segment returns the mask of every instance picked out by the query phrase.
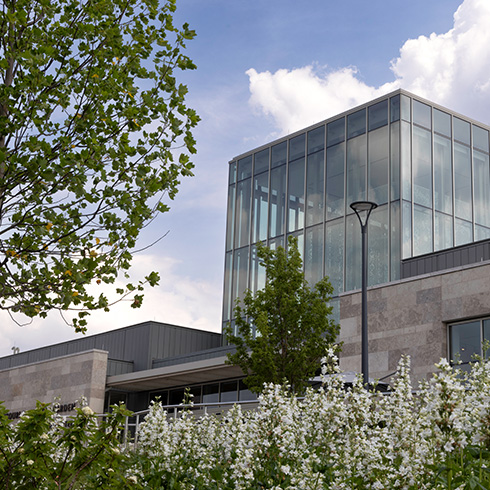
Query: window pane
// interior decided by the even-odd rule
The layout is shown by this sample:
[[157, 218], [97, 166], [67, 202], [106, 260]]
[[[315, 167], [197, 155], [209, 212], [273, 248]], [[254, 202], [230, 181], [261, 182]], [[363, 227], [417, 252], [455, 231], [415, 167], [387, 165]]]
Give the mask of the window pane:
[[326, 194], [327, 219], [343, 216], [344, 214], [344, 173], [345, 143], [341, 143], [327, 149], [327, 171]]
[[402, 237], [403, 241], [402, 250], [402, 259], [412, 257], [412, 250], [411, 246], [412, 242], [412, 210], [411, 203], [403, 200], [402, 209]]
[[361, 110], [348, 116], [347, 117], [347, 139], [352, 138], [365, 133], [366, 131], [366, 113], [365, 108]]
[[401, 117], [404, 121], [411, 122], [411, 121], [410, 98], [404, 95], [401, 95]]
[[373, 285], [388, 282], [389, 278], [389, 253], [388, 222], [388, 206], [384, 205], [373, 210], [368, 222], [368, 285]]
[[346, 216], [346, 225], [345, 256], [346, 263], [345, 268], [345, 290], [348, 291], [361, 288], [361, 230], [359, 221], [356, 214]]
[[397, 122], [392, 124], [390, 128], [391, 138], [390, 153], [391, 155], [391, 200], [398, 200], [400, 197], [400, 150], [399, 123]]
[[414, 213], [413, 217], [414, 221], [414, 231], [413, 244], [414, 256], [415, 256], [433, 252], [432, 239], [432, 210], [414, 204]]
[[231, 295], [232, 291], [231, 283], [232, 275], [232, 253], [228, 252], [225, 256], [224, 284], [223, 305], [223, 320], [226, 321], [230, 320], [231, 316], [232, 302], [233, 300]]
[[470, 362], [473, 354], [481, 355], [481, 344], [480, 321], [475, 321], [466, 323], [450, 326], [450, 359], [452, 362], [456, 362], [460, 361], [464, 363]]
[[289, 162], [305, 156], [305, 133], [297, 136], [289, 140]]
[[286, 141], [283, 142], [276, 145], [271, 148], [271, 167], [275, 167], [286, 163], [287, 149], [287, 145]]
[[231, 184], [235, 183], [236, 179], [236, 161], [234, 161], [230, 163], [229, 168], [229, 184]]
[[267, 239], [268, 202], [268, 185], [269, 173], [263, 173], [254, 177], [253, 214], [252, 243], [265, 240]]
[[385, 126], [369, 133], [369, 141], [368, 145], [369, 151], [368, 174], [368, 200], [373, 201], [379, 205], [388, 202], [388, 159], [389, 151], [388, 128], [389, 127]]
[[485, 226], [490, 226], [490, 178], [489, 157], [488, 155], [477, 151], [473, 151], [474, 178], [475, 222], [478, 224]]
[[426, 128], [431, 129], [431, 107], [427, 105], [416, 100], [413, 100], [413, 122]]
[[[484, 340], [488, 340], [490, 343], [490, 319], [487, 319], [483, 321], [483, 336]], [[484, 354], [486, 358], [488, 358], [490, 353], [488, 350], [486, 353], [482, 353]]]
[[343, 290], [343, 261], [344, 239], [344, 220], [342, 219], [326, 222], [325, 249], [325, 273], [329, 278], [331, 283], [334, 288], [334, 295], [340, 294]]
[[[236, 250], [235, 250], [234, 254], [233, 265], [233, 287], [232, 296], [234, 302], [236, 298], [242, 299], [245, 291], [248, 287], [248, 270], [249, 252], [249, 248], [248, 247]], [[232, 311], [234, 306], [232, 305]]]
[[454, 176], [455, 198], [455, 216], [471, 221], [472, 219], [471, 183], [471, 172], [470, 149], [467, 147], [458, 143], [454, 143]]
[[238, 179], [239, 181], [245, 179], [252, 176], [252, 156], [249, 156], [242, 159], [238, 160]]
[[323, 246], [323, 225], [318, 225], [306, 230], [304, 262], [305, 278], [308, 282], [310, 287], [313, 287], [323, 276], [323, 257], [324, 253]]
[[270, 208], [269, 237], [273, 237], [284, 234], [285, 201], [286, 195], [286, 166], [282, 166], [271, 170], [271, 177]]
[[353, 139], [349, 140], [347, 144], [347, 205], [353, 202], [367, 199], [366, 198], [366, 134]]
[[431, 133], [421, 128], [414, 126], [413, 129], [413, 174], [414, 196], [414, 203], [420, 204], [428, 207], [432, 207], [432, 178], [431, 155]]
[[434, 121], [434, 131], [442, 134], [450, 138], [451, 136], [451, 119], [450, 115], [437, 109], [433, 109]]
[[268, 170], [269, 168], [269, 149], [267, 148], [255, 154], [254, 159], [254, 174], [258, 174]]
[[434, 135], [434, 173], [435, 209], [452, 215], [453, 208], [452, 203], [452, 173], [451, 150], [451, 141], [438, 135]]
[[475, 241], [478, 241], [490, 238], [490, 228], [484, 227], [479, 225], [475, 225]]
[[265, 268], [257, 255], [257, 245], [253, 245], [251, 248], [250, 277], [250, 288], [253, 293], [255, 293], [259, 290], [263, 289], [265, 285], [266, 279], [266, 273]]
[[327, 146], [331, 146], [344, 141], [345, 139], [345, 119], [341, 118], [328, 124], [327, 127]]
[[240, 247], [249, 244], [250, 222], [251, 189], [251, 179], [248, 179], [237, 184], [237, 198], [235, 220], [235, 247]]
[[487, 152], [489, 151], [489, 139], [488, 141], [489, 136], [488, 131], [481, 128], [477, 126], [472, 126], [473, 130], [473, 147]]
[[203, 388], [203, 403], [209, 403], [218, 402], [219, 400], [219, 385], [217, 382], [216, 384], [204, 385]]
[[171, 390], [169, 394], [169, 405], [178, 405], [182, 403], [184, 399], [184, 390], [185, 389], [181, 388], [179, 389]]
[[308, 154], [310, 154], [320, 150], [324, 149], [325, 145], [325, 128], [326, 127], [322, 126], [314, 130], [308, 132], [307, 144], [308, 146]]
[[453, 120], [454, 134], [454, 139], [466, 144], [470, 146], [470, 125], [469, 123], [458, 118], [454, 116]]
[[238, 401], [238, 392], [237, 388], [239, 383], [235, 380], [235, 381], [222, 382], [220, 388], [220, 402], [231, 402]]
[[391, 203], [391, 263], [390, 280], [396, 280], [400, 278], [401, 245], [400, 232], [400, 205], [399, 201]]
[[437, 212], [435, 212], [435, 223], [434, 246], [434, 250], [436, 251], [445, 249], [453, 247], [453, 220], [452, 216], [451, 216]]
[[301, 231], [297, 231], [293, 233], [288, 234], [287, 236], [287, 240], [288, 240], [290, 235], [297, 238], [298, 248], [299, 254], [300, 252], [301, 259], [304, 265], [304, 234], [302, 230]]
[[302, 159], [289, 163], [288, 191], [288, 232], [295, 231], [304, 226], [304, 207], [305, 201], [304, 197], [305, 169], [304, 160]]
[[226, 250], [230, 250], [233, 246], [233, 233], [234, 229], [235, 207], [235, 185], [230, 185], [228, 194], [227, 221], [227, 225], [226, 246]]
[[411, 171], [411, 129], [409, 123], [402, 121], [401, 132], [401, 166], [402, 176], [401, 180], [402, 184], [402, 193], [403, 199], [411, 201], [412, 199], [412, 189], [411, 184], [412, 180]]
[[249, 400], [254, 400], [258, 397], [248, 389], [242, 379], [239, 382], [239, 399], [240, 401]]
[[390, 101], [390, 121], [393, 122], [398, 121], [400, 117], [400, 96], [396, 96], [391, 98]]
[[387, 125], [388, 121], [388, 100], [385, 100], [373, 105], [368, 108], [368, 117], [369, 131], [371, 131], [381, 127]]
[[308, 156], [307, 163], [307, 197], [306, 224], [309, 226], [323, 221], [324, 209], [324, 151], [320, 151]]
[[473, 240], [472, 223], [470, 222], [455, 218], [455, 246], [460, 246], [472, 242]]

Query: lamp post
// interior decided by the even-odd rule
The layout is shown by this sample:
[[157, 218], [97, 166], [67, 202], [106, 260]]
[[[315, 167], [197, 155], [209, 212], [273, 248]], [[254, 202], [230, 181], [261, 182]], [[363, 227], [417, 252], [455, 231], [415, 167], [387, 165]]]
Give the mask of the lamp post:
[[363, 379], [363, 383], [367, 390], [369, 384], [368, 349], [368, 334], [367, 311], [367, 225], [371, 212], [377, 207], [376, 203], [368, 201], [357, 201], [350, 204], [350, 206], [355, 212], [359, 220], [361, 226], [362, 246], [362, 304], [361, 327], [361, 363]]

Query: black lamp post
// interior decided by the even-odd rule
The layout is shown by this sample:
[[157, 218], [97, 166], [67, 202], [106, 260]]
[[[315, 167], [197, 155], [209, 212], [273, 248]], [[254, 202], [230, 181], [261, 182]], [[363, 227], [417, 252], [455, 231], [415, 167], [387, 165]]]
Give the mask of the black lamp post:
[[368, 350], [368, 334], [367, 311], [367, 226], [370, 215], [373, 209], [377, 207], [376, 203], [368, 201], [357, 201], [350, 204], [350, 206], [355, 212], [359, 220], [361, 226], [362, 244], [362, 306], [361, 329], [361, 346], [362, 352], [361, 359], [361, 363], [363, 379], [363, 383], [367, 390], [369, 383]]

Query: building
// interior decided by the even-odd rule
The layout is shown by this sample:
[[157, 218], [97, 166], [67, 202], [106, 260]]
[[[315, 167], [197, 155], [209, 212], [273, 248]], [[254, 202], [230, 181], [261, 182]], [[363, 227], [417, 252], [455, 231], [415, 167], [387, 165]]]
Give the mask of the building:
[[490, 195], [489, 127], [399, 89], [392, 93], [237, 157], [230, 162], [223, 309], [223, 324], [233, 320], [233, 304], [246, 288], [256, 291], [264, 285], [265, 277], [256, 255], [256, 244], [262, 242], [271, 247], [284, 246], [289, 235], [296, 235], [303, 256], [305, 276], [311, 285], [327, 274], [335, 288], [334, 309], [341, 326], [341, 339], [344, 343], [340, 364], [347, 370], [360, 370], [360, 325], [361, 242], [359, 221], [350, 206], [353, 201], [370, 200], [379, 204], [370, 217], [368, 231], [369, 334], [370, 372], [378, 378], [393, 372], [402, 353], [412, 354], [415, 373], [421, 377], [432, 371], [440, 357], [459, 355], [467, 363], [469, 352], [480, 352], [481, 339], [490, 333], [486, 316], [490, 315], [489, 282]]
[[[303, 256], [305, 276], [311, 285], [327, 274], [336, 290], [332, 303], [341, 328], [340, 338], [343, 342], [341, 369], [360, 372], [361, 248], [360, 226], [349, 204], [362, 199], [378, 203], [369, 220], [368, 262], [369, 360], [371, 377], [390, 378], [402, 354], [411, 354], [414, 379], [421, 379], [435, 370], [434, 365], [441, 357], [458, 358], [467, 365], [473, 353], [481, 354], [481, 341], [490, 338], [490, 201], [489, 127], [402, 90], [392, 93], [234, 158], [230, 163], [222, 324], [233, 323], [232, 304], [248, 287], [254, 292], [263, 286], [266, 278], [255, 253], [258, 242], [274, 247], [285, 245], [288, 235], [296, 235]], [[222, 345], [221, 335], [149, 322], [0, 359], [0, 395], [13, 415], [33, 405], [37, 397], [49, 402], [56, 395], [67, 409], [83, 393], [98, 412], [114, 401], [126, 401], [130, 410], [144, 409], [155, 395], [170, 405], [182, 401], [184, 386], [191, 386], [197, 403], [250, 399], [238, 369], [223, 363], [231, 346]]]

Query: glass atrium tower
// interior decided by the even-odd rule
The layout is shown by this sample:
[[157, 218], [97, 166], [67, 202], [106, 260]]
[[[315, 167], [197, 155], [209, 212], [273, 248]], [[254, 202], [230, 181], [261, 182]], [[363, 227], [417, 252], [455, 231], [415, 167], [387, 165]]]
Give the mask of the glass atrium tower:
[[253, 292], [265, 286], [265, 275], [256, 255], [256, 244], [262, 242], [272, 248], [286, 244], [288, 235], [296, 235], [303, 258], [305, 276], [311, 285], [327, 274], [335, 290], [335, 295], [361, 287], [361, 242], [359, 221], [349, 206], [353, 201], [368, 200], [378, 203], [369, 220], [368, 243], [368, 282], [370, 286], [400, 279], [402, 260], [490, 238], [490, 198], [489, 127], [488, 127], [401, 90], [392, 93], [240, 156], [230, 161], [224, 283], [223, 324], [233, 320], [233, 303], [249, 287]]

